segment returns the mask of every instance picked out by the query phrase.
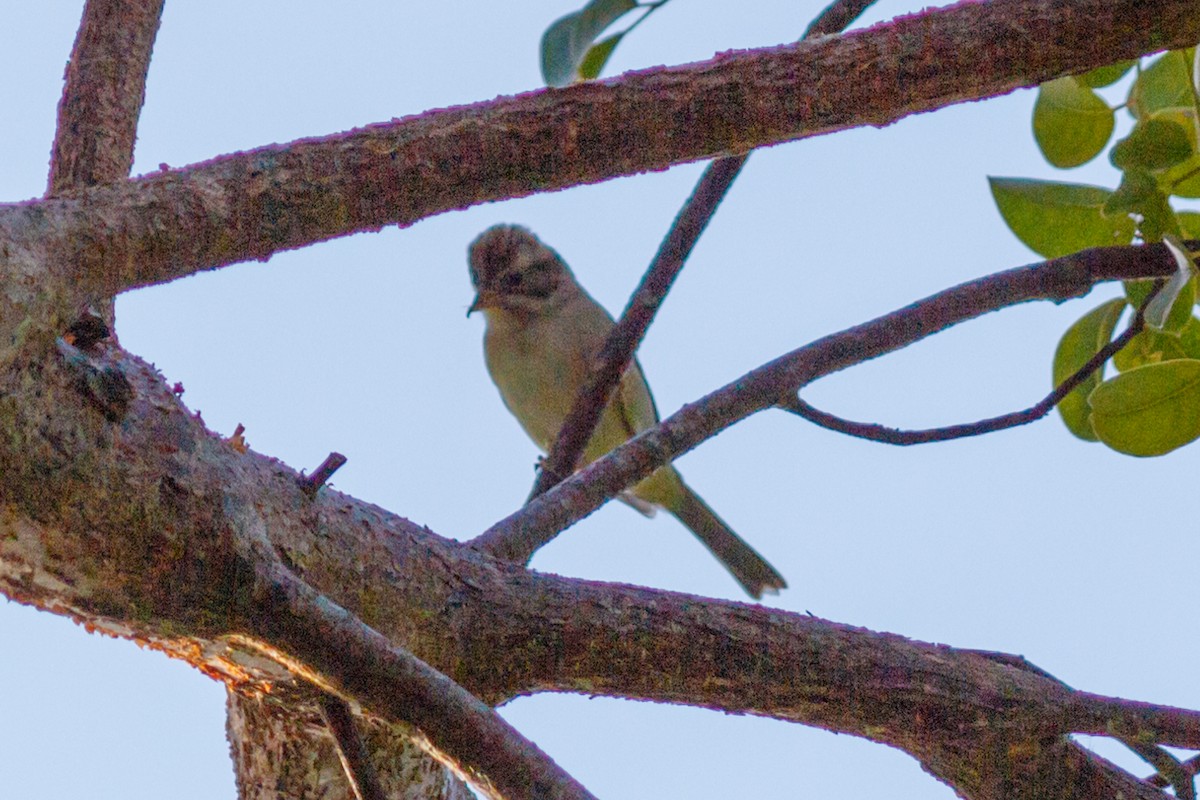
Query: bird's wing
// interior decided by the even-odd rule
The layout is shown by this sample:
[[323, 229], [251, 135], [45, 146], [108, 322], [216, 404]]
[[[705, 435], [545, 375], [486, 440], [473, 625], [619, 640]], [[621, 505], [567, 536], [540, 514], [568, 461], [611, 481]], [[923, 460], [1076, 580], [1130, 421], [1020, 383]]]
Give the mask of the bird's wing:
[[640, 365], [635, 359], [626, 370], [612, 400], [613, 406], [626, 429], [628, 436], [631, 437], [657, 424], [659, 418], [656, 406]]
[[[639, 364], [635, 360], [627, 370], [611, 402], [615, 415], [624, 427], [626, 438], [630, 438], [637, 434], [654, 426], [658, 421], [657, 409]], [[677, 473], [669, 466], [659, 470], [639, 484], [622, 493], [621, 499], [647, 516], [651, 516], [656, 505], [670, 506], [671, 502], [682, 489]]]

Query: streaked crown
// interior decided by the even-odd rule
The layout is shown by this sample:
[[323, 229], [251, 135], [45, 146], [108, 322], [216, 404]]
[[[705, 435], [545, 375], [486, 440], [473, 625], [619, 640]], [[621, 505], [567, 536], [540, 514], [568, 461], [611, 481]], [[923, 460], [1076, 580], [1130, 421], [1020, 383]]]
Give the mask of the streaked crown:
[[528, 229], [514, 225], [497, 225], [486, 230], [472, 242], [469, 248], [469, 265], [471, 280], [479, 294], [474, 308], [488, 308], [495, 304], [510, 311], [539, 312], [563, 285], [573, 280], [565, 263], [555, 251], [545, 245]]

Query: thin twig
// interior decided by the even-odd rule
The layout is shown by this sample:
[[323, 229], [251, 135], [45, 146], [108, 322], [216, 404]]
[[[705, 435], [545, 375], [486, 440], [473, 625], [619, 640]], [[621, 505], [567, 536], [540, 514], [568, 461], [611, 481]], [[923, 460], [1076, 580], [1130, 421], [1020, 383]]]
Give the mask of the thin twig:
[[[662, 303], [701, 235], [748, 159], [749, 154], [718, 159], [710, 163], [674, 221], [643, 278], [607, 339], [587, 380], [580, 389], [539, 472], [527, 502], [544, 493], [573, 472], [608, 402]], [[844, 29], [875, 0], [835, 0], [809, 27], [804, 38]], [[508, 543], [496, 542], [494, 553], [516, 553]], [[535, 551], [519, 552], [521, 562], [527, 562]]]
[[1038, 403], [1028, 408], [975, 422], [921, 430], [900, 430], [873, 423], [855, 422], [838, 417], [816, 408], [796, 395], [781, 402], [780, 407], [824, 428], [871, 441], [901, 446], [938, 442], [986, 434], [1030, 423], [1045, 417], [1072, 391], [1086, 380], [1144, 329], [1145, 325], [1144, 312], [1149, 303], [1162, 289], [1164, 282], [1160, 280], [1138, 308], [1128, 328], [1119, 336], [1111, 341]]
[[387, 796], [383, 789], [367, 749], [359, 732], [349, 706], [342, 698], [323, 692], [318, 699], [318, 706], [327, 728], [333, 736], [340, 761], [352, 790], [357, 800], [387, 800]]
[[810, 25], [803, 34], [802, 40], [824, 35], [840, 33], [852, 23], [868, 8], [877, 0], [833, 0]]
[[710, 164], [681, 210], [622, 315], [609, 335], [587, 380], [581, 388], [549, 454], [543, 461], [529, 499], [539, 496], [562, 479], [556, 476], [571, 474], [622, 375], [628, 366], [645, 333], [704, 229], [745, 163], [747, 155], [718, 159]]
[[[599, 421], [601, 414], [671, 287], [704, 230], [748, 159], [749, 153], [715, 160], [709, 164], [693, 191], [679, 212], [643, 278], [607, 339], [587, 380], [580, 389], [549, 453], [543, 461], [529, 499], [539, 496], [573, 471]], [[835, 0], [810, 26], [804, 37], [842, 30], [875, 0]]]
[[1173, 273], [1177, 265], [1163, 244], [1141, 246], [1094, 248], [1056, 259], [1003, 272], [953, 287], [884, 316], [818, 340], [763, 365], [680, 410], [657, 425], [607, 454], [481, 534], [471, 544], [514, 562], [550, 541], [558, 532], [587, 515], [614, 496], [717, 433], [756, 412], [779, 405], [814, 380], [902, 348], [959, 323], [1008, 306], [1039, 299], [1059, 302], [1086, 294], [1098, 281], [1157, 278]]

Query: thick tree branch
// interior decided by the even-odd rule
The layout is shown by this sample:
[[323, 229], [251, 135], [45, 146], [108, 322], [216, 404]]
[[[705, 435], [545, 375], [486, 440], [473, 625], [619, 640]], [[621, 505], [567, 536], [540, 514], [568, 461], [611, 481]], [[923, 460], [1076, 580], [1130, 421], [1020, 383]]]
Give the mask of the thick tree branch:
[[587, 800], [594, 797], [479, 699], [417, 657], [399, 648], [291, 573], [271, 554], [265, 536], [251, 534], [248, 551], [255, 554], [253, 569], [259, 580], [252, 591], [256, 599], [236, 628], [247, 630], [254, 639], [237, 633], [230, 640], [259, 651], [340, 699], [326, 704], [328, 694], [317, 701], [342, 713], [348, 710], [342, 700], [353, 699], [391, 723], [414, 726], [413, 734], [435, 757], [494, 800], [528, 798]]
[[[58, 196], [71, 191], [127, 178], [132, 167], [137, 127], [143, 102], [150, 58], [162, 14], [163, 0], [88, 0], [66, 70], [50, 164], [47, 196]], [[114, 321], [110, 296], [89, 298], [110, 327]]]
[[[1000, 94], [1163, 48], [1188, 46], [1200, 39], [1200, 18], [1189, 0], [996, 0], [933, 10], [845, 36], [823, 38], [793, 46], [723, 54], [709, 62], [630, 73], [618, 78], [439, 111], [327, 138], [261, 148], [115, 186], [96, 188], [77, 197], [9, 207], [0, 214], [0, 242], [14, 255], [41, 241], [62, 277], [82, 281], [75, 290], [87, 297], [100, 297], [355, 232], [394, 224], [407, 225], [434, 214], [487, 201], [599, 181], [863, 125], [886, 125], [913, 113]], [[22, 275], [25, 263], [0, 263], [0, 281]]]
[[[503, 563], [328, 489], [309, 500], [291, 469], [215, 438], [178, 402], [152, 368], [100, 339], [77, 347], [53, 339], [74, 321], [64, 300], [106, 299], [118, 291], [380, 225], [405, 224], [449, 208], [612, 177], [862, 124], [884, 124], [913, 112], [1003, 91], [1200, 37], [1193, 3], [997, 0], [917, 16], [850, 37], [749, 54], [433, 114], [352, 134], [233, 156], [189, 169], [0, 211], [0, 592], [170, 652], [246, 691], [270, 687], [273, 698], [312, 705], [309, 682], [363, 703], [367, 712], [417, 725], [444, 757], [513, 797], [535, 788], [577, 796], [576, 787], [518, 744], [460, 685], [493, 703], [526, 691], [581, 691], [709, 706], [840, 730], [903, 748], [962, 793], [977, 798], [1157, 797], [1153, 789], [1069, 743], [1066, 733], [1117, 730], [1139, 742], [1200, 747], [1200, 713], [1076, 693], [1051, 677], [997, 659], [750, 606], [539, 575]], [[739, 418], [776, 403], [803, 384], [1019, 298], [1075, 296], [1096, 280], [1170, 272], [1153, 247], [1089, 253], [979, 281], [803, 348], [750, 374], [742, 388], [706, 398], [534, 503], [571, 503], [596, 482], [596, 502]]]
[[[532, 691], [561, 690], [685, 703], [780, 718], [851, 733], [903, 748], [960, 791], [975, 797], [1036, 797], [1034, 774], [1052, 774], [1066, 786], [1068, 773], [1086, 772], [1098, 798], [1131, 792], [1121, 774], [1065, 745], [1066, 732], [1103, 733], [1115, 722], [1141, 740], [1186, 747], [1200, 747], [1200, 714], [1076, 693], [1054, 679], [997, 659], [752, 606], [539, 575], [499, 562], [327, 488], [308, 501], [293, 472], [274, 460], [239, 451], [205, 431], [149, 367], [101, 343], [92, 358], [125, 375], [133, 391], [124, 414], [115, 424], [81, 397], [74, 365], [49, 353], [11, 363], [0, 374], [0, 475], [0, 586], [5, 594], [172, 652], [238, 686], [272, 685], [275, 697], [285, 694], [291, 675], [220, 644], [230, 631], [241, 631], [284, 651], [297, 671], [364, 702], [367, 710], [401, 720], [409, 713], [373, 685], [372, 648], [402, 647], [490, 703]], [[1022, 298], [1065, 298], [1084, 293], [1094, 280], [1159, 276], [1175, 268], [1163, 247], [1098, 249], [977, 281], [789, 354], [747, 377], [741, 393], [713, 396], [541, 498], [546, 501], [585, 478], [608, 480], [629, 454], [651, 441], [641, 459], [667, 459], [700, 431], [718, 429], [744, 409], [770, 405], [789, 388]], [[317, 616], [296, 623], [286, 613], [286, 592], [253, 590], [252, 573], [274, 556], [247, 557], [246, 529], [269, 532], [271, 545], [302, 580], [388, 638], [386, 643], [364, 629], [353, 647]], [[1012, 775], [1033, 770], [1019, 792], [989, 769], [1000, 753], [1030, 753]], [[1085, 797], [1072, 788], [1061, 797]]]
[[793, 406], [795, 394], [804, 386], [824, 376], [899, 349], [956, 324], [1011, 305], [1041, 299], [1059, 302], [1088, 293], [1095, 283], [1114, 279], [1168, 276], [1176, 264], [1163, 244], [1141, 247], [1093, 248], [1076, 254], [996, 274], [949, 289], [877, 319], [815, 341], [750, 372], [670, 416], [659, 425], [619, 447], [482, 533], [474, 542], [476, 547], [510, 560], [537, 549], [569, 525], [590, 514], [611, 497], [736, 422], [767, 408]]
[[54, 196], [93, 185], [117, 181], [129, 176], [151, 54], [161, 17], [164, 0], [88, 0], [66, 72], [52, 154], [47, 195]]

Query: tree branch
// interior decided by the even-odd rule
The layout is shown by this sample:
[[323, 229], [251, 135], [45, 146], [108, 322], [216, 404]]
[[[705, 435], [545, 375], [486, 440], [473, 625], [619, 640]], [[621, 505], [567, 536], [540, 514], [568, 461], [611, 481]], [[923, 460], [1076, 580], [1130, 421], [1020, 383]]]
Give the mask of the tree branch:
[[[1200, 19], [1188, 0], [996, 0], [937, 9], [862, 31], [783, 47], [723, 54], [709, 62], [630, 73], [618, 78], [439, 111], [330, 137], [256, 149], [114, 186], [98, 187], [76, 197], [11, 206], [0, 211], [0, 241], [14, 257], [38, 244], [63, 277], [82, 282], [74, 290], [87, 297], [101, 297], [356, 232], [392, 224], [407, 225], [436, 213], [493, 200], [564, 188], [864, 125], [883, 126], [911, 114], [996, 95], [1168, 47], [1186, 47], [1200, 40]], [[0, 266], [0, 280], [21, 275], [28, 265], [12, 257]]]
[[319, 490], [333, 475], [338, 470], [347, 463], [347, 457], [340, 453], [332, 452], [326, 458], [311, 474], [303, 476], [300, 480], [301, 487], [310, 498], [315, 496]]
[[832, 373], [894, 351], [967, 320], [1015, 304], [1041, 299], [1059, 302], [1088, 293], [1095, 283], [1110, 280], [1168, 276], [1176, 264], [1163, 244], [1140, 247], [1092, 248], [1072, 255], [1003, 272], [954, 287], [872, 321], [823, 338], [756, 369], [678, 411], [658, 425], [617, 448], [499, 522], [473, 540], [475, 546], [511, 559], [511, 553], [531, 552], [629, 486], [738, 421], [765, 409], [794, 404], [795, 394], [807, 384]]
[[50, 165], [47, 196], [58, 196], [67, 192], [127, 178], [132, 165], [137, 126], [145, 94], [145, 84], [152, 50], [161, 19], [163, 0], [88, 0], [66, 71]]
[[[1114, 719], [1139, 736], [1169, 745], [1200, 747], [1200, 713], [1086, 695], [1032, 670], [982, 656], [783, 612], [663, 592], [538, 575], [493, 559], [328, 488], [307, 501], [293, 472], [279, 462], [236, 449], [204, 430], [150, 367], [100, 342], [96, 358], [127, 376], [133, 391], [125, 415], [115, 424], [81, 400], [72, 368], [51, 357], [0, 369], [0, 405], [7, 433], [1, 440], [0, 586], [6, 594], [173, 653], [240, 687], [268, 686], [275, 697], [286, 696], [292, 675], [220, 644], [230, 630], [241, 630], [273, 647], [301, 674], [363, 703], [367, 711], [405, 720], [409, 703], [380, 689], [392, 672], [420, 671], [395, 648], [403, 648], [492, 704], [526, 692], [557, 690], [685, 703], [783, 719], [859, 735], [905, 749], [962, 793], [978, 798], [1028, 797], [1051, 776], [1068, 787], [1060, 796], [1149, 796], [1126, 786], [1127, 775], [1066, 746], [1065, 733], [1106, 731]], [[1175, 269], [1164, 247], [1097, 250], [984, 279], [816, 344], [769, 365], [792, 383], [840, 368], [1022, 296], [1061, 298], [1081, 293], [1096, 279], [1146, 277]], [[273, 555], [245, 556], [247, 529], [270, 533], [271, 545], [302, 579], [264, 592], [250, 575]], [[1024, 784], [997, 783], [996, 758], [1015, 752], [1030, 755], [1012, 767]], [[340, 607], [310, 595], [294, 618], [289, 593], [317, 589]], [[336, 626], [348, 611], [375, 631], [355, 621], [349, 647]], [[414, 698], [430, 688], [417, 679]]]
[[1071, 392], [1093, 374], [1102, 369], [1107, 362], [1133, 340], [1145, 327], [1144, 311], [1166, 283], [1160, 280], [1139, 306], [1127, 329], [1107, 344], [1038, 403], [1025, 409], [974, 422], [922, 430], [900, 430], [873, 423], [852, 422], [818, 409], [797, 396], [790, 396], [780, 403], [780, 407], [824, 428], [871, 441], [902, 446], [931, 443], [982, 435], [1023, 425], [1039, 420], [1048, 414]]
[[394, 724], [414, 726], [419, 741], [442, 763], [473, 784], [485, 797], [496, 799], [594, 800], [592, 795], [482, 701], [414, 655], [399, 648], [294, 575], [270, 553], [264, 533], [256, 537], [263, 547], [250, 547], [260, 584], [253, 589], [257, 600], [241, 622], [252, 638], [237, 633], [229, 638], [233, 642], [263, 653], [335, 698], [331, 708], [348, 711], [342, 700], [353, 699]]
[[[608, 336], [586, 381], [579, 391], [547, 456], [543, 461], [529, 499], [539, 496], [573, 472], [611, 396], [666, 296], [712, 216], [734, 182], [749, 156], [745, 154], [716, 160], [709, 165], [691, 195], [680, 210], [647, 271], [621, 316]], [[873, 0], [835, 0], [810, 26], [804, 37], [840, 31], [872, 4]], [[507, 542], [493, 540], [488, 543], [489, 552], [516, 554], [520, 563], [527, 563], [534, 551], [518, 553], [521, 541]]]
[[[285, 691], [243, 694], [232, 690], [227, 693], [227, 730], [232, 752], [239, 800], [280, 800], [284, 798], [320, 798], [324, 800], [355, 800], [343, 778], [344, 770], [319, 715], [308, 701], [298, 699]], [[368, 716], [356, 715], [357, 728], [363, 733], [387, 797], [393, 800], [474, 800], [475, 796], [459, 778], [407, 738], [408, 726], [396, 726]]]
[[[132, 166], [137, 127], [143, 102], [150, 59], [163, 8], [163, 0], [87, 0], [67, 67], [50, 162], [47, 197], [59, 196], [91, 186], [127, 179]], [[87, 298], [88, 305], [113, 329], [114, 311], [111, 295]], [[97, 265], [103, 269], [111, 269], [112, 265]]]
[[[740, 172], [748, 156], [735, 156], [714, 161], [709, 166], [678, 215], [622, 315], [607, 338], [588, 379], [580, 389], [549, 453], [539, 466], [539, 473], [529, 499], [539, 496], [573, 472], [601, 416], [602, 412], [658, 310], [711, 217]], [[512, 554], [513, 547], [497, 541], [488, 543], [489, 552]], [[534, 553], [528, 551], [515, 560], [525, 563]]]
[[[707, 66], [661, 70], [427, 116], [358, 133], [238, 155], [175, 173], [0, 210], [0, 519], [0, 588], [5, 594], [170, 652], [239, 688], [301, 691], [296, 676], [364, 703], [369, 712], [418, 725], [444, 756], [510, 796], [544, 786], [552, 795], [583, 792], [520, 743], [458, 684], [491, 701], [537, 690], [583, 691], [717, 707], [841, 730], [903, 748], [962, 793], [978, 798], [1100, 797], [1155, 796], [1152, 789], [1068, 743], [1065, 734], [1122, 728], [1141, 742], [1200, 747], [1200, 713], [1076, 693], [1054, 679], [998, 660], [776, 611], [667, 593], [537, 575], [493, 559], [327, 488], [309, 501], [290, 468], [215, 438], [170, 392], [154, 369], [101, 339], [84, 353], [60, 347], [44, 332], [71, 324], [59, 296], [111, 297], [117, 291], [383, 224], [406, 223], [448, 208], [594, 180], [862, 124], [882, 124], [911, 113], [1200, 38], [1192, 3], [998, 0], [915, 16], [854, 36], [769, 52], [723, 56]], [[1169, 260], [1150, 247], [1090, 253], [981, 280], [797, 351], [755, 371], [741, 390], [710, 396], [532, 504], [562, 502], [589, 479], [609, 494], [752, 411], [775, 404], [807, 382], [1018, 298], [1074, 296], [1098, 279], [1165, 274]], [[97, 407], [95, 385], [80, 382], [81, 365], [121, 386], [119, 402]], [[966, 93], [934, 74], [938, 69], [972, 75]], [[231, 646], [234, 639], [296, 671]]]
[[802, 35], [801, 41], [823, 35], [833, 35], [842, 32], [854, 22], [868, 8], [874, 4], [875, 0], [833, 0], [813, 21]]
[[[1200, 768], [1200, 756], [1195, 756], [1180, 763], [1179, 767], [1183, 772], [1185, 776], [1194, 778]], [[1165, 788], [1174, 784], [1161, 774], [1157, 772], [1144, 780], [1148, 783], [1159, 788]]]
[[332, 694], [322, 693], [317, 700], [323, 721], [335, 740], [338, 755], [356, 800], [387, 800], [387, 795], [374, 768], [364, 741], [358, 730], [350, 707], [344, 700]]
[[1164, 748], [1138, 741], [1136, 737], [1120, 735], [1118, 739], [1135, 753], [1156, 769], [1157, 775], [1168, 781], [1178, 800], [1196, 800], [1193, 776], [1183, 763]]

